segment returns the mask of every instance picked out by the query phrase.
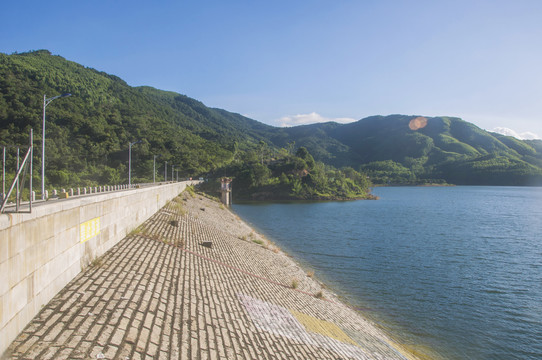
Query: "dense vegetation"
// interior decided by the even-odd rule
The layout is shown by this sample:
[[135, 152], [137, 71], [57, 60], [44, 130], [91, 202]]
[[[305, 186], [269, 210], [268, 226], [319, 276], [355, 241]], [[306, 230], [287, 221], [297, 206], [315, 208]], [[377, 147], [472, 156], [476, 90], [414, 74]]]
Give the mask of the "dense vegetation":
[[[371, 199], [369, 192], [371, 184], [367, 176], [358, 172], [351, 168], [336, 169], [321, 162], [316, 162], [310, 153], [304, 147], [298, 148], [295, 154], [291, 154], [285, 149], [272, 155], [269, 151], [265, 151], [267, 147], [262, 141], [260, 152], [248, 151], [240, 161], [233, 162], [228, 166], [215, 174], [217, 179], [222, 172], [233, 177], [233, 195], [236, 200], [283, 200], [296, 199], [300, 200], [315, 199], [323, 200], [336, 199]], [[219, 189], [218, 182], [210, 187]]]
[[332, 123], [311, 125], [285, 129], [290, 135], [289, 139], [308, 149], [317, 159], [336, 166], [351, 166], [368, 174], [374, 184], [416, 184], [439, 183], [482, 185], [542, 185], [542, 140], [523, 141], [510, 137], [488, 132], [458, 118], [441, 117], [423, 118], [425, 126], [415, 130], [410, 129], [409, 124], [419, 117], [399, 115], [369, 117], [353, 123], [341, 125]]
[[[156, 156], [156, 179], [163, 180], [166, 160], [170, 179], [172, 164], [182, 177], [206, 176], [210, 174], [235, 177], [234, 190], [237, 196], [248, 198], [266, 197], [271, 192], [278, 198], [358, 197], [366, 192], [366, 178], [361, 172], [368, 174], [373, 183], [394, 184], [450, 183], [467, 184], [542, 185], [542, 140], [526, 141], [487, 132], [461, 119], [442, 117], [428, 118], [426, 126], [413, 131], [408, 125], [416, 116], [395, 115], [370, 117], [351, 124], [326, 123], [288, 128], [276, 128], [224, 110], [211, 108], [186, 96], [149, 87], [131, 87], [118, 77], [85, 67], [43, 50], [26, 53], [8, 55], [0, 53], [0, 145], [28, 144], [28, 130], [33, 127], [35, 144], [34, 181], [40, 183], [41, 151], [41, 129], [43, 98], [70, 92], [73, 96], [56, 100], [47, 107], [46, 138], [46, 185], [59, 187], [127, 183], [128, 143], [141, 139], [132, 149], [132, 182], [148, 182], [153, 180], [153, 161]], [[13, 149], [8, 149], [7, 171], [13, 173], [15, 158]], [[307, 154], [299, 153], [301, 147], [306, 148]]]
[[[47, 184], [59, 186], [127, 183], [128, 142], [143, 140], [132, 148], [132, 182], [147, 182], [153, 180], [153, 162], [156, 155], [158, 180], [164, 178], [164, 164], [168, 162], [168, 172], [171, 177], [171, 165], [175, 166], [181, 177], [192, 176], [208, 172], [232, 161], [236, 153], [256, 146], [263, 137], [258, 133], [270, 127], [239, 115], [207, 107], [195, 100], [179, 94], [162, 91], [148, 87], [131, 87], [119, 78], [71, 62], [44, 50], [13, 55], [0, 54], [0, 143], [4, 145], [27, 144], [29, 128], [33, 128], [35, 144], [41, 145], [41, 131], [43, 95], [52, 96], [64, 93], [72, 93], [72, 97], [55, 100], [46, 110], [46, 172]], [[38, 170], [41, 166], [41, 147], [36, 145], [34, 167]], [[11, 155], [8, 168], [13, 169], [15, 161]], [[37, 170], [33, 175], [39, 179]]]

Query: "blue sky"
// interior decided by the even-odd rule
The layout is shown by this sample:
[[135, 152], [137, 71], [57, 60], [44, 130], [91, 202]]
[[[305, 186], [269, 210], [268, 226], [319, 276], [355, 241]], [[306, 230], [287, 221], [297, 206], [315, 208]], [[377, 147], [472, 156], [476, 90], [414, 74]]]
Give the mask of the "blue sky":
[[457, 116], [488, 130], [507, 128], [523, 136], [542, 136], [542, 1], [456, 0], [305, 1], [204, 1], [38, 1], [19, 0], [3, 3], [0, 27], [0, 52], [7, 53], [46, 49], [69, 60], [119, 76], [133, 86], [147, 85], [188, 95], [208, 105], [239, 113], [272, 125], [291, 125], [327, 120], [350, 121], [373, 115], [402, 114], [432, 116]]

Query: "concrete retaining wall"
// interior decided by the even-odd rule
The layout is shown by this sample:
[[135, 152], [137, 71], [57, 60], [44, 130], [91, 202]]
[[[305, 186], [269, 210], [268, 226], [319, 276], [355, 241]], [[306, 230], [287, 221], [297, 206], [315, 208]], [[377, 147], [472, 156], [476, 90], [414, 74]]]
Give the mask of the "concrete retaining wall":
[[65, 200], [54, 200], [42, 205], [34, 207], [32, 214], [0, 214], [0, 356], [4, 352], [17, 335], [45, 304], [82, 270], [160, 209], [170, 200], [183, 191], [191, 182], [182, 182]]

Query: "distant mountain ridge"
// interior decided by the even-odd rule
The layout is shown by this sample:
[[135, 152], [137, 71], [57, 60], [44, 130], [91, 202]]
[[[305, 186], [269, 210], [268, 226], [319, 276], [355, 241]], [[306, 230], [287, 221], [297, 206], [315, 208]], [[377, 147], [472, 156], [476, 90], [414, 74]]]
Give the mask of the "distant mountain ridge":
[[[542, 140], [521, 140], [511, 137], [489, 132], [458, 118], [448, 117], [427, 117], [400, 115], [388, 116], [373, 116], [348, 124], [327, 123], [287, 129], [290, 137], [313, 153], [317, 160], [322, 159], [337, 166], [358, 166], [383, 182], [400, 183], [441, 181], [457, 184], [498, 185], [533, 185], [542, 184]], [[415, 130], [411, 129], [409, 123], [418, 118], [423, 118], [426, 123], [425, 127]], [[399, 176], [385, 173], [396, 172], [400, 169], [403, 175]]]
[[47, 108], [47, 181], [57, 184], [114, 183], [126, 180], [127, 142], [143, 139], [132, 152], [136, 182], [151, 180], [154, 156], [162, 167], [166, 161], [180, 171], [180, 176], [192, 176], [214, 172], [241, 158], [243, 153], [261, 151], [261, 144], [266, 144], [269, 150], [304, 146], [319, 161], [338, 167], [349, 167], [366, 172], [375, 183], [404, 184], [443, 183], [493, 185], [542, 185], [542, 140], [524, 140], [485, 131], [470, 123], [454, 117], [428, 117], [424, 127], [413, 130], [409, 125], [417, 116], [398, 115], [372, 116], [350, 124], [323, 123], [285, 128], [277, 128], [222, 109], [211, 108], [187, 96], [150, 87], [131, 87], [118, 77], [85, 67], [44, 50], [10, 55], [0, 54], [0, 144], [25, 144], [29, 128], [34, 128], [36, 144], [40, 142], [41, 117], [43, 94], [53, 95], [69, 92], [75, 96], [57, 100]]

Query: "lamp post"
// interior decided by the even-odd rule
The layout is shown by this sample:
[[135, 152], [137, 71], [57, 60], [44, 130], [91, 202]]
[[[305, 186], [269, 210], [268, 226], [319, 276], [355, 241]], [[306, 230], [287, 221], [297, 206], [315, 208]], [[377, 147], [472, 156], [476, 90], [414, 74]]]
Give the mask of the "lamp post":
[[45, 129], [46, 111], [46, 107], [54, 100], [58, 98], [67, 97], [71, 96], [70, 92], [65, 94], [59, 95], [49, 98], [48, 99], [44, 93], [43, 104], [43, 111], [42, 134], [42, 164], [41, 179], [42, 181], [41, 186], [42, 200], [45, 200]]
[[171, 181], [174, 181], [174, 165], [172, 165], [171, 177]]
[[4, 145], [3, 150], [3, 162], [2, 177], [3, 181], [2, 192], [2, 196], [0, 199], [0, 201], [3, 201], [5, 196], [5, 181], [6, 177], [5, 172], [6, 152], [6, 148]]
[[131, 151], [132, 145], [134, 145], [141, 142], [143, 140], [138, 140], [134, 142], [129, 142], [129, 188], [131, 188]]
[[165, 161], [164, 172], [165, 170], [164, 177], [164, 181], [167, 182], [167, 161]]

